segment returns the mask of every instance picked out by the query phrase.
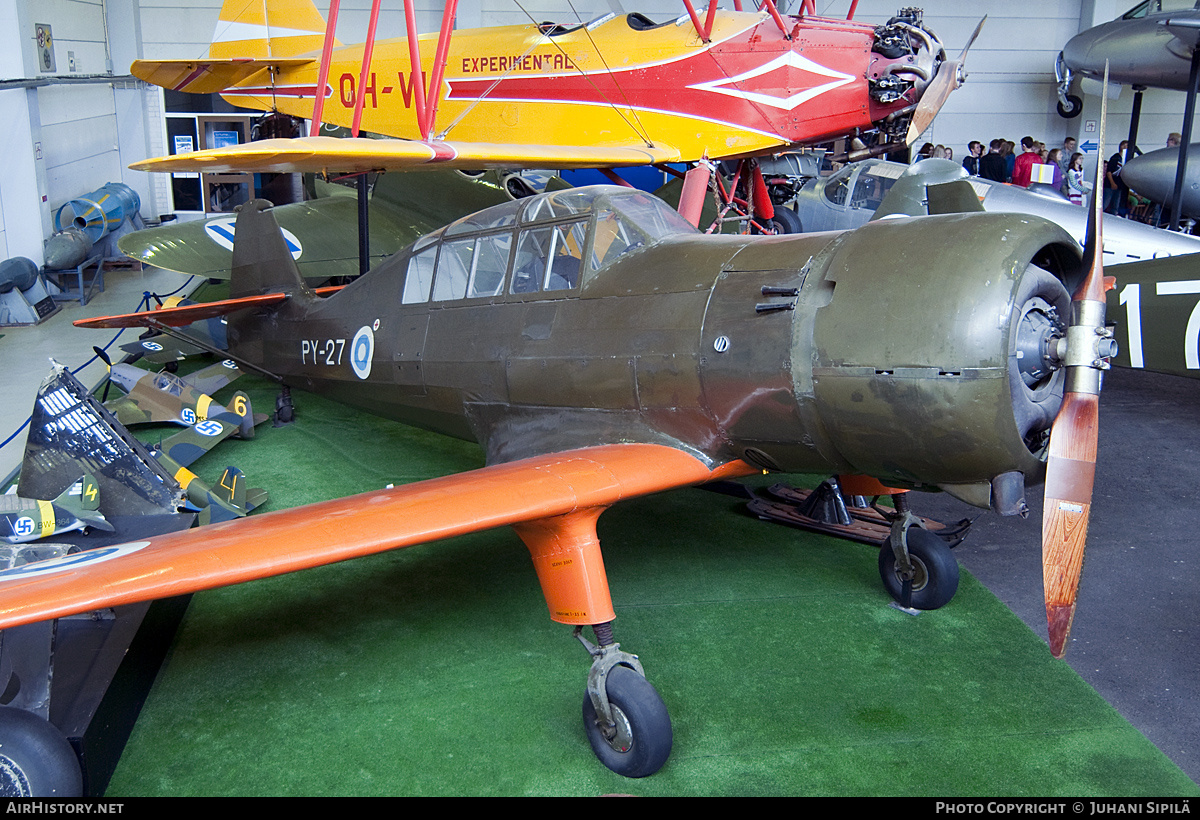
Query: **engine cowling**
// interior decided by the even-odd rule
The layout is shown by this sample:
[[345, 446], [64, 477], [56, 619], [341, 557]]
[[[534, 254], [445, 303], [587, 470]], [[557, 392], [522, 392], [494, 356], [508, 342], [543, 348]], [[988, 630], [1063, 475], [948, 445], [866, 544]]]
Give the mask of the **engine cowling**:
[[[871, 475], [892, 486], [941, 488], [971, 503], [1008, 512], [1021, 512], [1024, 484], [1041, 480], [1046, 435], [1061, 403], [1063, 377], [1053, 356], [1070, 300], [1061, 280], [1078, 276], [1078, 246], [1057, 226], [1035, 217], [975, 214], [882, 220], [833, 239], [812, 237], [810, 246], [767, 240], [745, 247], [730, 262], [714, 290], [705, 321], [703, 374], [706, 400], [730, 446], [744, 458], [768, 468], [792, 472], [820, 469]], [[775, 358], [762, 354], [786, 334], [789, 344]], [[797, 271], [796, 252], [813, 254]], [[746, 385], [759, 384], [748, 401]]]

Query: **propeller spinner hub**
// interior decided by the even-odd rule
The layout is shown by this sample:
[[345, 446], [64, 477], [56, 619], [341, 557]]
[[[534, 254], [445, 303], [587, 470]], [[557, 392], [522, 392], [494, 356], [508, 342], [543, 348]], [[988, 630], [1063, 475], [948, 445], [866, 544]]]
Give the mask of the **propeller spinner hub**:
[[1057, 309], [1039, 297], [1033, 297], [1023, 308], [1023, 313], [1018, 327], [1015, 347], [1018, 370], [1025, 385], [1035, 391], [1063, 364], [1060, 343], [1064, 335], [1063, 323], [1059, 317]]
[[1109, 360], [1116, 355], [1118, 347], [1111, 330], [1104, 325], [1106, 303], [1085, 299], [1073, 302], [1073, 321], [1067, 331], [1064, 364], [1068, 369], [1066, 391], [1091, 394], [1100, 394], [1102, 372], [1110, 368]]

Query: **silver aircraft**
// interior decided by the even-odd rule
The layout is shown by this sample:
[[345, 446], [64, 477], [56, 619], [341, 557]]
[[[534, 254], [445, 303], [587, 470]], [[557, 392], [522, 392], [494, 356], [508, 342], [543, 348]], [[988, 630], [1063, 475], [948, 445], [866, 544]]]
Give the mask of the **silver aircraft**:
[[1193, 49], [1200, 34], [1200, 5], [1194, 0], [1145, 0], [1114, 20], [1081, 32], [1066, 43], [1056, 62], [1056, 76], [1058, 81], [1059, 113], [1065, 117], [1076, 117], [1082, 110], [1081, 98], [1069, 93], [1072, 80], [1077, 76], [1099, 80], [1103, 76], [1106, 60], [1110, 66], [1110, 81], [1118, 84], [1184, 90], [1188, 88], [1189, 72]]
[[[793, 201], [802, 231], [844, 230], [860, 226], [871, 220], [887, 195], [899, 184], [913, 192], [909, 197], [900, 189], [888, 202], [908, 200], [902, 212], [914, 215], [924, 213], [924, 186], [965, 178], [971, 183], [985, 211], [1039, 215], [1057, 223], [1082, 244], [1086, 230], [1087, 209], [1071, 202], [1048, 185], [1036, 185], [1026, 189], [967, 175], [966, 169], [952, 161], [931, 158], [908, 166], [875, 158], [847, 165], [830, 176], [810, 176], [803, 184]], [[1159, 229], [1107, 214], [1104, 221], [1104, 262], [1106, 266], [1176, 255], [1200, 252], [1200, 238]], [[770, 176], [770, 168], [764, 163], [764, 173]]]
[[[1121, 177], [1130, 188], [1155, 202], [1167, 204], [1172, 201], [1179, 154], [1179, 147], [1169, 147], [1146, 153], [1130, 160], [1122, 167]], [[1200, 143], [1190, 143], [1188, 154], [1192, 159], [1187, 166], [1181, 192], [1181, 215], [1195, 217], [1200, 215], [1200, 165], [1195, 158], [1200, 156]]]

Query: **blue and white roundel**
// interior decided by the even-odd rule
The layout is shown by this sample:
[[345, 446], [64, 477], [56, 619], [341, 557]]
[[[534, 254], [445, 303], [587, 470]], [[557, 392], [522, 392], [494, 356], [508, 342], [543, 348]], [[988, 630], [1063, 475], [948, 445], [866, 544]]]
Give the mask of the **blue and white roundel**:
[[374, 345], [374, 334], [370, 327], [364, 326], [358, 331], [353, 340], [351, 348], [351, 365], [354, 372], [357, 377], [365, 380], [370, 376]]
[[76, 569], [82, 565], [110, 560], [139, 551], [150, 544], [149, 542], [141, 541], [99, 548], [34, 562], [17, 567], [0, 571], [0, 582], [15, 579], [26, 579], [34, 575], [49, 574]]
[[[232, 252], [234, 242], [236, 217], [229, 217], [212, 220], [205, 224], [204, 229], [207, 236], [218, 245]], [[280, 229], [293, 259], [299, 259], [302, 254], [302, 247], [300, 242], [294, 234], [281, 227]]]

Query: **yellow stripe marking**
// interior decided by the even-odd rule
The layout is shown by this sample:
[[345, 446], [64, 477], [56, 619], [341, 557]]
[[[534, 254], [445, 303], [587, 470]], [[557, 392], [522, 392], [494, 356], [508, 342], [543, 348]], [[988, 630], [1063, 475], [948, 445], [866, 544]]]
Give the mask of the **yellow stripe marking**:
[[56, 530], [55, 521], [56, 515], [52, 503], [48, 501], [38, 500], [37, 502], [39, 513], [41, 519], [40, 523], [41, 537], [46, 537], [52, 534]]

